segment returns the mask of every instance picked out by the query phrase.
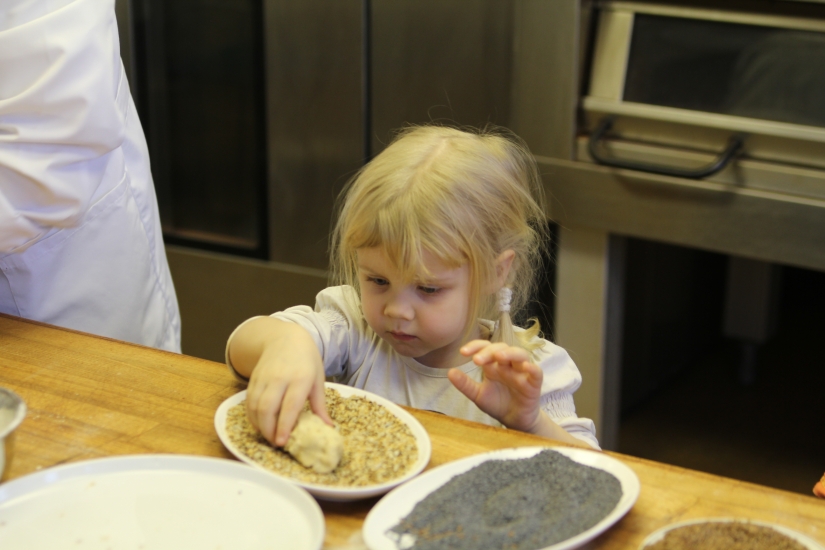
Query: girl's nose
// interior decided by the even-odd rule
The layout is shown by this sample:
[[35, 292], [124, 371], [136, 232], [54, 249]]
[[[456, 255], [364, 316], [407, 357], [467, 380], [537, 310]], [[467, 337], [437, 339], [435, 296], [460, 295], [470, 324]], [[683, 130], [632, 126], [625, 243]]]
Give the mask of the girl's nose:
[[405, 320], [412, 320], [414, 317], [414, 310], [410, 302], [403, 297], [403, 295], [396, 295], [389, 298], [384, 309], [384, 313], [387, 317]]

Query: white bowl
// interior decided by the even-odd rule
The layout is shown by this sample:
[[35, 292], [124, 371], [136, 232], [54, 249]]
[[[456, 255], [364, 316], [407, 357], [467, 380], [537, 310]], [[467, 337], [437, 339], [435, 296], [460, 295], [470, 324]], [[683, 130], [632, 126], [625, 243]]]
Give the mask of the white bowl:
[[220, 549], [227, 550], [321, 550], [325, 534], [324, 516], [318, 502], [302, 489], [233, 460], [198, 456], [156, 454], [99, 458], [52, 467], [11, 480], [0, 487], [0, 546], [4, 549], [66, 549], [143, 548], [157, 550]]
[[768, 527], [794, 540], [809, 550], [823, 550], [822, 546], [812, 539], [802, 534], [785, 527], [778, 525], [760, 521], [752, 520], [745, 518], [697, 518], [667, 525], [655, 531], [645, 538], [638, 549], [643, 550], [653, 544], [661, 540], [671, 531], [683, 527], [697, 524], [710, 523], [728, 523], [735, 522], [746, 523], [763, 527]]
[[622, 487], [622, 495], [612, 511], [590, 528], [570, 538], [547, 547], [541, 550], [568, 550], [580, 547], [610, 528], [624, 516], [634, 505], [640, 493], [640, 481], [634, 471], [622, 462], [602, 452], [577, 448], [557, 447], [520, 447], [497, 450], [470, 456], [434, 468], [388, 493], [368, 513], [362, 528], [363, 539], [370, 550], [399, 550], [399, 543], [387, 533], [412, 511], [416, 504], [456, 476], [462, 474], [483, 463], [492, 460], [517, 460], [529, 458], [544, 450], [553, 450], [581, 464], [602, 470], [615, 476]]
[[220, 440], [233, 455], [243, 462], [300, 486], [317, 498], [335, 501], [349, 501], [367, 498], [383, 494], [417, 475], [428, 465], [431, 455], [431, 442], [425, 429], [411, 414], [389, 400], [367, 391], [340, 384], [327, 382], [326, 387], [336, 389], [342, 397], [361, 396], [384, 407], [399, 420], [408, 426], [415, 438], [418, 452], [417, 460], [405, 474], [386, 483], [355, 487], [344, 487], [309, 483], [281, 475], [272, 470], [265, 468], [241, 452], [230, 439], [226, 430], [226, 421], [228, 410], [246, 399], [246, 391], [239, 392], [224, 401], [217, 410], [215, 416], [215, 427]]

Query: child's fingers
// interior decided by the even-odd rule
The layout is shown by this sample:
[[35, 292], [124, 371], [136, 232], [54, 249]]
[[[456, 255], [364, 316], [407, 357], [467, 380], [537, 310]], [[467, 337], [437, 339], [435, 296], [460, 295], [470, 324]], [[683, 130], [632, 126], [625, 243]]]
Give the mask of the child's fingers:
[[529, 361], [529, 353], [525, 350], [503, 344], [493, 344], [483, 350], [473, 355], [473, 361], [480, 366], [489, 363], [497, 363], [501, 365], [514, 365]]
[[543, 373], [535, 364], [524, 361], [519, 361], [512, 363], [504, 363], [494, 362], [483, 365], [484, 375], [488, 380], [503, 384], [519, 394], [532, 397], [535, 392], [540, 390], [543, 377]]
[[333, 426], [334, 424], [326, 408], [325, 399], [324, 380], [323, 378], [312, 387], [309, 398], [311, 410], [329, 425]]
[[512, 364], [513, 371], [518, 373], [521, 381], [522, 379], [526, 385], [532, 388], [540, 388], [543, 378], [543, 373], [537, 365], [528, 361], [520, 361]]
[[528, 383], [532, 386], [540, 388], [543, 380], [543, 372], [538, 365], [528, 361], [525, 361], [520, 364], [523, 371], [527, 376]]
[[519, 394], [524, 393], [526, 386], [526, 375], [514, 369], [512, 365], [506, 363], [502, 364], [493, 362], [482, 366], [485, 379], [491, 382], [502, 385], [507, 388], [510, 392], [515, 392]]
[[478, 365], [482, 365], [488, 363], [496, 361], [507, 361], [508, 350], [511, 347], [503, 343], [494, 343], [486, 342], [486, 344], [472, 353], [468, 354], [472, 356], [473, 361]]
[[489, 377], [497, 379], [509, 385], [519, 384], [522, 380], [526, 379], [526, 375], [516, 366], [518, 364], [493, 362], [485, 366], [485, 373], [489, 373]]
[[526, 360], [514, 361], [511, 364], [513, 369], [528, 376], [533, 380], [538, 379], [540, 382], [543, 377], [543, 373], [539, 367], [536, 364]]
[[506, 348], [494, 351], [494, 355], [498, 361], [519, 362], [530, 361], [530, 355], [528, 351], [523, 348], [514, 346], [507, 346]]
[[473, 402], [477, 401], [480, 389], [480, 385], [469, 377], [466, 373], [454, 368], [449, 370], [447, 374], [450, 381], [456, 388], [460, 392]]
[[307, 384], [300, 382], [295, 382], [288, 387], [284, 395], [279, 414], [278, 415], [274, 442], [276, 446], [284, 446], [287, 442], [292, 430], [297, 422], [297, 419], [306, 401], [311, 389]]
[[459, 349], [461, 353], [466, 356], [470, 356], [476, 353], [482, 349], [490, 345], [490, 342], [486, 340], [482, 340], [474, 340], [467, 343]]
[[247, 396], [247, 414], [250, 421], [261, 433], [268, 441], [274, 443], [275, 435], [276, 421], [280, 412], [284, 387], [277, 384], [269, 384], [264, 387], [251, 388]]

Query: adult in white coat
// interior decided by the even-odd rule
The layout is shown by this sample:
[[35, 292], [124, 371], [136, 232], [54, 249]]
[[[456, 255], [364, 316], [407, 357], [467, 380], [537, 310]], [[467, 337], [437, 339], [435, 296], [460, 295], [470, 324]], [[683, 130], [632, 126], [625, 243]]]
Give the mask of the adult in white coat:
[[146, 144], [119, 54], [119, 44], [113, 0], [1, 0], [0, 5], [0, 274], [0, 311], [61, 326], [172, 351], [180, 352], [180, 321], [178, 305], [165, 254]]

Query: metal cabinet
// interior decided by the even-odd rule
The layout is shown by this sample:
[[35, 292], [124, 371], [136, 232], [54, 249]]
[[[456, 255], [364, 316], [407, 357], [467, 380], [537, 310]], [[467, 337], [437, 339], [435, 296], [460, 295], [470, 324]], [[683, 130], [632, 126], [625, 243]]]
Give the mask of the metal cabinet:
[[221, 0], [117, 0], [123, 57], [131, 68], [130, 80], [147, 136], [169, 255], [183, 315], [183, 351], [220, 360], [223, 344], [231, 329], [246, 317], [312, 301], [315, 292], [326, 284], [328, 237], [338, 191], [366, 160], [381, 150], [397, 128], [410, 123], [443, 122], [469, 125], [510, 124], [514, 0], [452, 0], [448, 2], [411, 0]]

